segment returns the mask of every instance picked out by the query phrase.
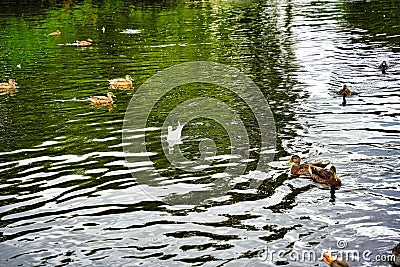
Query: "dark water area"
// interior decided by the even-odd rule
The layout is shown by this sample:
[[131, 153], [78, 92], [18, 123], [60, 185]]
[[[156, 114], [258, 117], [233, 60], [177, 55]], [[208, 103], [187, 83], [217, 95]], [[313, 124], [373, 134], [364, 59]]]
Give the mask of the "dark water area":
[[[400, 6], [398, 1], [61, 1], [0, 1], [0, 83], [15, 79], [18, 88], [0, 91], [0, 266], [327, 266], [319, 257], [324, 249], [348, 259], [350, 266], [390, 266], [386, 258], [400, 241], [400, 98], [399, 83], [400, 61]], [[259, 88], [260, 95], [242, 91], [253, 102], [246, 102], [233, 92], [205, 81], [182, 85], [163, 95], [149, 113], [147, 125], [133, 132], [126, 128], [128, 111], [141, 112], [141, 104], [130, 106], [131, 101], [154, 75], [178, 64], [197, 61], [217, 62], [241, 72]], [[336, 167], [343, 186], [333, 191], [306, 178], [290, 176], [287, 162], [292, 154], [299, 154], [306, 160], [330, 160]], [[188, 167], [192, 160], [201, 171], [187, 171], [174, 165], [168, 152], [166, 126], [178, 124], [169, 114], [184, 116], [183, 103], [193, 106], [205, 103], [202, 116], [185, 123], [179, 148], [188, 161], [180, 164]], [[264, 113], [268, 122], [273, 118], [276, 146], [267, 168], [255, 172], [263, 156], [261, 137], [266, 127], [257, 124], [254, 108], [266, 109], [266, 101], [272, 114]], [[236, 161], [234, 137], [242, 138], [220, 122], [231, 108], [231, 124], [243, 125], [247, 130], [248, 159]], [[110, 89], [108, 80], [128, 75], [133, 77], [133, 90]], [[92, 106], [88, 98], [93, 95], [106, 95], [109, 90], [115, 94], [114, 106]], [[346, 84], [355, 94], [348, 97], [345, 107], [337, 92]], [[146, 151], [130, 153], [128, 147], [141, 137]], [[204, 170], [198, 160], [211, 145], [216, 151], [206, 151], [212, 161]], [[243, 175], [232, 175], [226, 169], [244, 165], [246, 170]], [[77, 47], [75, 40], [93, 39], [91, 47]], [[390, 65], [385, 75], [377, 68], [384, 59]], [[178, 80], [189, 73], [184, 69], [167, 81]], [[238, 87], [247, 79], [237, 75]], [[253, 180], [258, 180], [257, 187], [248, 188]], [[58, 29], [62, 32], [59, 36], [48, 35]], [[148, 91], [144, 102], [153, 96], [153, 91]], [[225, 103], [219, 106], [206, 99]], [[354, 259], [346, 254], [360, 255]]]

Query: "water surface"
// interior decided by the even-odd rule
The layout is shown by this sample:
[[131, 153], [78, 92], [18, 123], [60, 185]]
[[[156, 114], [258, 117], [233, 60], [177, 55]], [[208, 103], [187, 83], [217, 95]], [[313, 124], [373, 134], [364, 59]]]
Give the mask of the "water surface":
[[[138, 265], [169, 266], [196, 265], [203, 266], [277, 266], [325, 266], [319, 259], [302, 259], [303, 252], [314, 251], [318, 257], [322, 250], [331, 248], [343, 253], [350, 250], [371, 251], [370, 260], [350, 261], [351, 266], [388, 266], [387, 262], [374, 262], [375, 255], [387, 255], [400, 238], [399, 181], [400, 158], [399, 119], [400, 101], [399, 84], [400, 12], [397, 1], [296, 1], [180, 1], [140, 2], [118, 1], [67, 1], [63, 3], [34, 6], [2, 2], [0, 15], [0, 74], [1, 82], [14, 78], [18, 84], [16, 93], [0, 95], [1, 252], [0, 265], [12, 266], [67, 265], [134, 266]], [[182, 149], [188, 158], [194, 159], [200, 155], [199, 142], [206, 138], [214, 138], [218, 156], [213, 168], [200, 173], [185, 173], [175, 169], [166, 158], [159, 135], [164, 121], [171, 110], [181, 102], [198, 97], [214, 98], [225, 102], [235, 109], [248, 130], [252, 149], [248, 171], [255, 167], [259, 155], [259, 129], [248, 107], [230, 92], [219, 87], [195, 84], [180, 87], [166, 95], [151, 113], [146, 143], [151, 162], [139, 162], [135, 165], [126, 163], [122, 137], [125, 112], [136, 89], [155, 73], [180, 63], [200, 60], [222, 63], [240, 70], [256, 83], [267, 100], [273, 113], [277, 134], [277, 150], [263, 181], [256, 192], [246, 190], [246, 183], [238, 182], [233, 190], [218, 198], [202, 200], [194, 205], [171, 205], [169, 201], [179, 193], [188, 197], [201, 190], [214, 191], [213, 178], [223, 175], [231, 150], [228, 133], [217, 123], [206, 119], [195, 120], [184, 128]], [[289, 177], [286, 161], [295, 153], [309, 160], [317, 159], [332, 160], [343, 183], [342, 187], [334, 191], [306, 179]], [[108, 90], [108, 79], [126, 76], [133, 75], [135, 90], [112, 90], [117, 96], [114, 107], [92, 107], [87, 99], [92, 95], [105, 95]], [[162, 186], [143, 184], [134, 173], [148, 169], [151, 163], [166, 177]], [[336, 93], [345, 83], [358, 94], [347, 98], [347, 106], [341, 106], [342, 100]], [[93, 46], [84, 49], [70, 44], [90, 37], [94, 42]], [[381, 74], [377, 67], [383, 59], [391, 65], [386, 75]], [[59, 36], [48, 36], [57, 29], [63, 33]]]

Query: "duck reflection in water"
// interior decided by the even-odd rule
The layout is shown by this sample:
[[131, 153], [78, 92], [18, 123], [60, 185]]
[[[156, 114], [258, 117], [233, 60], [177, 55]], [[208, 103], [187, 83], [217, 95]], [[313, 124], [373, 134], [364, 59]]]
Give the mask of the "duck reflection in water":
[[336, 198], [335, 193], [336, 189], [335, 186], [331, 186], [330, 189], [330, 198], [329, 202], [335, 202]]
[[181, 137], [182, 130], [184, 126], [185, 125], [180, 125], [180, 123], [178, 120], [178, 125], [176, 129], [174, 131], [172, 127], [173, 126], [168, 126], [168, 132], [167, 139], [169, 150], [169, 154], [172, 154], [174, 149], [174, 146], [178, 144], [182, 144]]

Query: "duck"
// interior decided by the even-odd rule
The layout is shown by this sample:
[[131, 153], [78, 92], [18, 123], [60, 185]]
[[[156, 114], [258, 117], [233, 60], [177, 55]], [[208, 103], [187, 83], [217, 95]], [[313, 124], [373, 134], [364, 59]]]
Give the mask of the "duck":
[[9, 79], [8, 83], [0, 83], [0, 89], [4, 90], [15, 89], [16, 87], [16, 83], [14, 79]]
[[331, 257], [329, 254], [325, 253], [323, 255], [323, 261], [327, 264], [332, 267], [350, 267], [348, 263], [343, 259]]
[[333, 186], [340, 186], [341, 184], [341, 179], [338, 178], [336, 174], [336, 170], [335, 166], [332, 165], [329, 170], [316, 166], [309, 165], [309, 172], [313, 181], [320, 184], [325, 184]]
[[61, 31], [57, 29], [56, 31], [49, 34], [50, 35], [54, 35], [52, 36], [56, 35], [60, 35], [61, 33]]
[[399, 244], [395, 246], [392, 250], [392, 259], [390, 263], [392, 266], [396, 267], [400, 267], [400, 242]]
[[292, 164], [291, 170], [291, 174], [294, 175], [307, 175], [309, 172], [309, 167], [310, 165], [315, 166], [322, 168], [328, 167], [327, 166], [331, 163], [323, 163], [322, 161], [314, 162], [309, 162], [301, 163], [301, 159], [300, 156], [296, 155], [293, 155], [289, 161], [288, 160], [287, 164]]
[[110, 85], [109, 88], [113, 89], [117, 88], [124, 89], [131, 89], [132, 87], [132, 79], [130, 75], [126, 75], [126, 77], [124, 78], [118, 78], [109, 80]]
[[356, 92], [351, 91], [347, 86], [348, 85], [343, 85], [343, 88], [342, 89], [338, 91], [338, 95], [342, 95], [343, 97], [342, 105], [345, 106], [346, 106], [347, 103], [346, 98], [348, 96], [354, 95], [358, 95], [358, 93]]
[[346, 86], [348, 85], [343, 85], [343, 88], [340, 90], [338, 92], [339, 95], [349, 96], [352, 95], [352, 91]]
[[83, 47], [92, 45], [92, 41], [93, 43], [92, 39], [89, 38], [85, 41], [80, 41], [78, 40], [74, 43], [78, 46], [82, 46]]
[[386, 61], [381, 61], [383, 62], [379, 65], [379, 69], [381, 69], [382, 73], [382, 74], [386, 74], [386, 70], [388, 69], [388, 65], [387, 65]]
[[107, 96], [91, 96], [90, 99], [91, 103], [95, 105], [109, 105], [113, 104], [113, 100], [112, 98], [116, 96], [111, 92], [109, 92], [108, 91]]

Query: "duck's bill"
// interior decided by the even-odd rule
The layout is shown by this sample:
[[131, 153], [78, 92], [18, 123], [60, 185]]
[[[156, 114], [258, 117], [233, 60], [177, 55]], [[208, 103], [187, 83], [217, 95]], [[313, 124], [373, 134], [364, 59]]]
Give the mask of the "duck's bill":
[[332, 257], [326, 253], [324, 253], [323, 256], [323, 260], [326, 264], [331, 265], [335, 259], [335, 258]]
[[292, 163], [292, 159], [290, 159], [287, 163], [287, 164], [291, 164]]
[[334, 179], [338, 179], [337, 174], [335, 173], [333, 174], [334, 178]]

